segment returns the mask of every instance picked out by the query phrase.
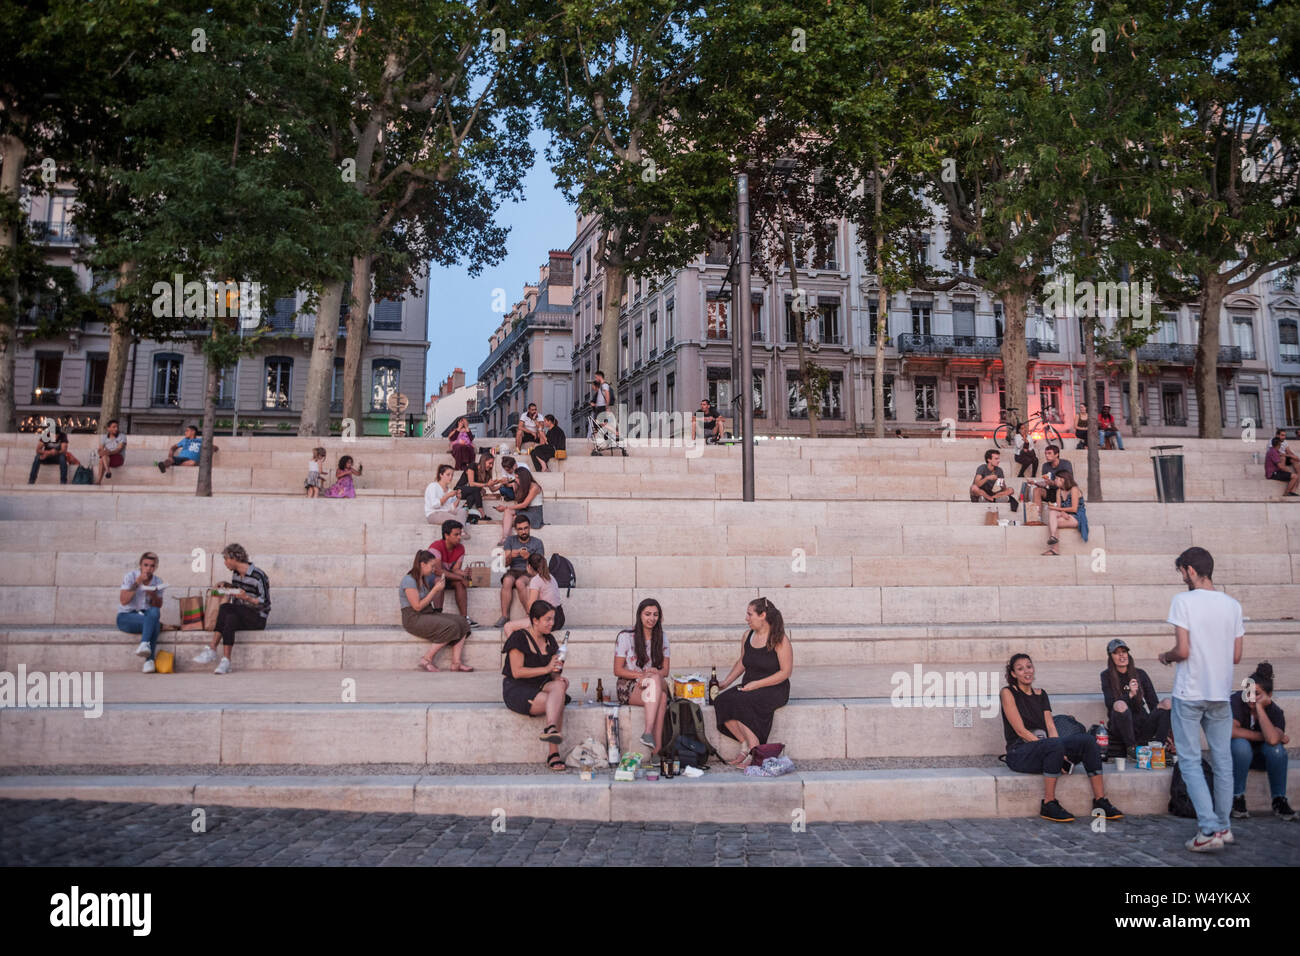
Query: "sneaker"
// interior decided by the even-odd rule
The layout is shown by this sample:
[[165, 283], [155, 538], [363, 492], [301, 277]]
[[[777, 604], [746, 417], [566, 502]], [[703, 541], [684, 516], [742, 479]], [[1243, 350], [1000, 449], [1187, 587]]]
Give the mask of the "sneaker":
[[141, 641], [141, 642], [136, 649], [135, 654], [140, 657], [149, 657], [151, 652], [150, 644], [146, 641]]
[[1106, 797], [1093, 799], [1092, 806], [1094, 810], [1100, 809], [1103, 811], [1105, 819], [1113, 821], [1123, 819], [1124, 814], [1112, 805]]
[[502, 616], [493, 624], [493, 628], [503, 628], [508, 621], [508, 617]]
[[1012, 513], [1016, 513], [1019, 507], [1019, 503], [1014, 496], [1009, 498], [1010, 509]]
[[1272, 807], [1274, 815], [1285, 821], [1291, 821], [1296, 819], [1297, 815], [1291, 807], [1284, 796], [1273, 798]]
[[224, 656], [215, 669], [213, 673], [217, 675], [221, 675], [228, 674], [231, 670], [231, 660]]
[[476, 628], [480, 628], [482, 626], [478, 622], [471, 618], [466, 618], [467, 622], [472, 629]]
[[159, 461], [155, 461], [155, 465], [159, 468], [160, 473], [166, 474], [166, 467], [163, 462]]
[[654, 739], [652, 734], [647, 731], [640, 736], [640, 741], [647, 747], [653, 748], [654, 743]]
[[1229, 830], [1219, 831], [1215, 834], [1222, 842], [1225, 846], [1234, 843], [1235, 839], [1230, 828]]
[[210, 663], [216, 659], [215, 653], [211, 647], [205, 647], [194, 659], [195, 664], [206, 664]]
[[1242, 819], [1249, 818], [1250, 815], [1246, 807], [1244, 795], [1239, 796], [1234, 796], [1231, 811], [1231, 818], [1236, 819]]
[[156, 672], [156, 666], [154, 660], [146, 660], [143, 665], [142, 672], [147, 674]]
[[1224, 842], [1219, 834], [1206, 835], [1199, 832], [1194, 837], [1185, 842], [1185, 848], [1192, 852], [1206, 852], [1223, 848]]
[[1040, 817], [1049, 821], [1065, 823], [1070, 822], [1074, 822], [1075, 818], [1060, 805], [1058, 801], [1054, 800], [1050, 802], [1042, 801], [1040, 808]]

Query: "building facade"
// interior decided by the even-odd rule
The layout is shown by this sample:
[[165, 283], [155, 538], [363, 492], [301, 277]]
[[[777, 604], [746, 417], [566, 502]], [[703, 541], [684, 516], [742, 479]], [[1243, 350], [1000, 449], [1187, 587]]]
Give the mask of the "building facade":
[[539, 268], [539, 283], [524, 285], [524, 297], [507, 313], [490, 339], [490, 353], [477, 372], [484, 391], [483, 415], [485, 434], [492, 436], [508, 435], [529, 403], [536, 403], [540, 414], [553, 414], [564, 425], [575, 393], [572, 368], [574, 270], [572, 256], [568, 251], [551, 250], [547, 264]]
[[[218, 430], [231, 429], [237, 417], [241, 430], [295, 431], [301, 414], [317, 315], [302, 309], [305, 293], [261, 304], [259, 351], [223, 373], [218, 400]], [[55, 418], [66, 428], [91, 432], [97, 428], [110, 342], [110, 328], [103, 322], [88, 322], [55, 338], [21, 343], [16, 359], [15, 392], [20, 429], [35, 430], [45, 416]], [[371, 303], [368, 341], [362, 353], [362, 390], [367, 416], [358, 426], [358, 434], [388, 434], [388, 397], [397, 391], [409, 397], [409, 414], [419, 417], [420, 399], [425, 393], [425, 360], [428, 349], [428, 279], [423, 292], [398, 299]], [[200, 342], [205, 333], [198, 329], [191, 336], [165, 341], [135, 341], [128, 359], [121, 414], [124, 431], [174, 434], [187, 423], [201, 421], [207, 369]], [[111, 290], [112, 282], [99, 282], [72, 256], [87, 238], [78, 234], [70, 215], [72, 192], [31, 197], [30, 219], [42, 232], [48, 262], [73, 268], [82, 290]], [[341, 416], [343, 401], [344, 310], [340, 310], [338, 348], [331, 389], [331, 410]], [[25, 330], [35, 329], [35, 312], [25, 317]]]

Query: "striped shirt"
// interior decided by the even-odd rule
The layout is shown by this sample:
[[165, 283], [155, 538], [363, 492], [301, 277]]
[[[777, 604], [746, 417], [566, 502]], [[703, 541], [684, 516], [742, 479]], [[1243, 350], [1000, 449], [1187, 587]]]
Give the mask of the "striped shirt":
[[257, 598], [259, 602], [255, 606], [262, 617], [267, 617], [271, 606], [269, 595], [269, 582], [265, 572], [258, 568], [250, 562], [248, 566], [248, 572], [244, 574], [237, 571], [233, 572], [232, 585]]

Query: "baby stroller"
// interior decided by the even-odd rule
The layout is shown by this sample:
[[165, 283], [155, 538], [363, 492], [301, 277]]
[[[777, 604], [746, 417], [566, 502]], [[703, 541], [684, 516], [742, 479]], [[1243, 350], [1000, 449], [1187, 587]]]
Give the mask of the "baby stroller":
[[587, 413], [587, 434], [592, 443], [591, 456], [607, 454], [613, 455], [616, 451], [621, 452], [623, 457], [627, 457], [626, 441], [618, 435], [616, 427], [610, 427], [599, 424], [597, 416], [597, 407], [589, 402], [586, 407]]

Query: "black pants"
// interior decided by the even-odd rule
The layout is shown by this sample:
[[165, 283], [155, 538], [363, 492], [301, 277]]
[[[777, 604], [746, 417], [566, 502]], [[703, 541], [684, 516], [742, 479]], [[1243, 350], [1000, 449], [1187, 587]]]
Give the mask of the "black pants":
[[529, 454], [535, 468], [542, 468], [542, 462], [549, 462], [554, 458], [555, 450], [551, 445], [538, 444], [531, 449]]
[[1031, 477], [1037, 477], [1037, 473], [1039, 465], [1039, 459], [1036, 453], [1030, 451], [1017, 454], [1014, 459], [1020, 466], [1017, 477], [1024, 477], [1026, 469], [1030, 469], [1030, 473]]
[[232, 601], [220, 606], [215, 630], [221, 635], [221, 642], [228, 647], [233, 645], [235, 632], [239, 630], [265, 630], [267, 618], [255, 608], [242, 603], [237, 604]]
[[483, 509], [482, 489], [465, 486], [460, 486], [461, 500], [465, 507], [470, 508]]
[[1058, 737], [1041, 739], [1033, 743], [1025, 741], [1014, 741], [1009, 744], [1006, 755], [1006, 763], [1011, 770], [1021, 773], [1040, 773], [1046, 776], [1060, 776], [1067, 755], [1073, 763], [1082, 763], [1090, 776], [1102, 773], [1101, 755], [1094, 736], [1087, 734], [1075, 734], [1065, 738]]
[[53, 457], [43, 458], [36, 456], [30, 471], [28, 483], [35, 484], [41, 465], [58, 465], [60, 472], [60, 482], [65, 485], [67, 481], [68, 464], [65, 453]]
[[1171, 721], [1171, 711], [1159, 708], [1152, 713], [1134, 712], [1131, 700], [1126, 711], [1120, 712], [1110, 709], [1108, 727], [1112, 742], [1118, 741], [1127, 749], [1156, 739], [1163, 744], [1170, 735]]

